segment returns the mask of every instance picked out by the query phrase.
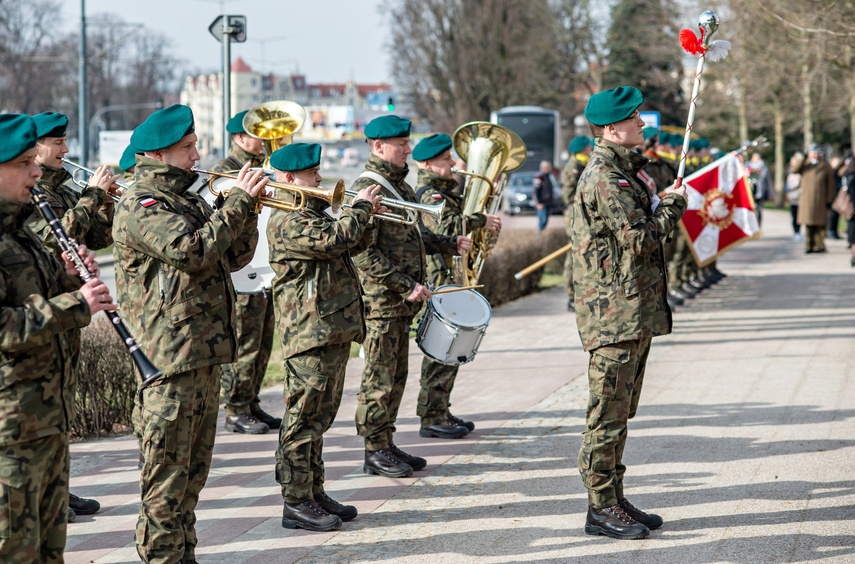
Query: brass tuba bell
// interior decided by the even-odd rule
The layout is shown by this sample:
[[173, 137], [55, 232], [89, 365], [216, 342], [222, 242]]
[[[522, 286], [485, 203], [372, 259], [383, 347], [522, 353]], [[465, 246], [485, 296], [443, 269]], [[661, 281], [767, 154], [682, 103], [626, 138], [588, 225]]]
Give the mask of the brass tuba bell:
[[295, 102], [281, 100], [265, 102], [248, 110], [242, 121], [243, 129], [251, 136], [262, 140], [266, 157], [265, 162], [265, 169], [271, 154], [276, 150], [291, 143], [293, 134], [301, 128], [306, 120], [306, 112], [304, 108]]

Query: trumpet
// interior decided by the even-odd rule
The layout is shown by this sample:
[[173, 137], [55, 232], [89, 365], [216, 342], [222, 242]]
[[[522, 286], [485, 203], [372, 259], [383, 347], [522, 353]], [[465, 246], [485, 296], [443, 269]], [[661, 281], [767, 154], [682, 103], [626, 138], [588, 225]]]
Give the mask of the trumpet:
[[[327, 202], [335, 214], [342, 207], [345, 195], [345, 184], [343, 180], [338, 180], [333, 188], [300, 186], [278, 182], [268, 182], [267, 187], [288, 193], [293, 197], [292, 201], [266, 196], [259, 196], [257, 200], [258, 204], [285, 211], [296, 211], [306, 207], [309, 197], [314, 197]], [[213, 184], [215, 178], [222, 178], [236, 180], [238, 175], [224, 172], [217, 172], [193, 167], [192, 172], [206, 174], [211, 178], [208, 183], [208, 190], [216, 196], [226, 198], [231, 193], [231, 189], [215, 190]]]
[[[373, 214], [379, 219], [407, 225], [415, 225], [418, 220], [418, 214], [422, 213], [430, 215], [438, 222], [441, 218], [445, 202], [433, 205], [416, 203], [382, 196], [380, 204], [392, 210], [399, 210], [396, 212], [386, 212]], [[345, 196], [352, 199], [357, 196], [358, 192], [350, 190], [345, 190]], [[342, 207], [347, 208], [353, 205], [349, 203], [345, 203]]]
[[[87, 173], [90, 178], [95, 175], [95, 171], [80, 164], [63, 157], [62, 162], [76, 169], [74, 173], [72, 173], [72, 182], [82, 189], [80, 190], [85, 190], [89, 186], [88, 182], [81, 179], [78, 179], [76, 173], [79, 171]], [[115, 181], [115, 183], [120, 189], [126, 190], [131, 187], [129, 184], [119, 181]], [[108, 193], [108, 196], [118, 203], [119, 200], [122, 194], [112, 194]]]

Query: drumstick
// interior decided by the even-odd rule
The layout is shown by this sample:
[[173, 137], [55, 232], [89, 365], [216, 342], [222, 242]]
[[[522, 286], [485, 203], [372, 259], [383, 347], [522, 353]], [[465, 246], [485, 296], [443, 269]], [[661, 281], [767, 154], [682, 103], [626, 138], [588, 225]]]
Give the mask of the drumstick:
[[474, 285], [468, 286], [447, 288], [438, 290], [432, 292], [432, 295], [436, 295], [454, 292], [472, 289], [481, 288], [485, 285], [482, 284]]

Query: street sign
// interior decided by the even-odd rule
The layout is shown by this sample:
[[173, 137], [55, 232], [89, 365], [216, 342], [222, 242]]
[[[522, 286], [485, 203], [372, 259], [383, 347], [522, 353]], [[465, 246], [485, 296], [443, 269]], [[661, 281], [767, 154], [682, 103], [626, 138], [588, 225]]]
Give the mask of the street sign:
[[224, 35], [229, 35], [232, 42], [240, 43], [245, 42], [247, 38], [246, 31], [247, 21], [246, 16], [234, 15], [219, 15], [209, 27], [210, 32], [219, 42], [223, 42]]
[[646, 127], [654, 127], [658, 129], [660, 128], [660, 112], [656, 111], [640, 111], [639, 115]]

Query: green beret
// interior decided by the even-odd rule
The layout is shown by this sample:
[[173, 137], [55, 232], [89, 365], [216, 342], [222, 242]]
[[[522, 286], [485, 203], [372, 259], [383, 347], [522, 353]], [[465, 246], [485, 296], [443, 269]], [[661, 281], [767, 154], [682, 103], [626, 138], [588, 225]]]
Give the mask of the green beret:
[[598, 126], [604, 126], [621, 121], [631, 116], [640, 106], [644, 100], [640, 91], [633, 87], [618, 87], [611, 90], [604, 91], [591, 96], [584, 111], [585, 118], [592, 124]]
[[0, 163], [4, 163], [14, 159], [35, 146], [37, 138], [37, 128], [35, 122], [29, 115], [23, 114], [0, 114], [0, 150]]
[[451, 137], [444, 133], [438, 133], [426, 137], [418, 143], [412, 152], [412, 156], [415, 161], [426, 161], [442, 154], [452, 148], [452, 142]]
[[139, 152], [155, 151], [167, 148], [177, 143], [185, 136], [194, 131], [194, 120], [192, 111], [188, 106], [177, 104], [154, 112], [141, 124], [134, 130], [131, 139], [131, 143]]
[[671, 137], [671, 145], [677, 147], [682, 147], [682, 146], [684, 142], [684, 136], [683, 136], [679, 134], [672, 134]]
[[642, 131], [643, 131], [643, 136], [644, 140], [648, 140], [659, 135], [659, 130], [655, 127], [650, 126], [648, 127], [644, 127]]
[[288, 172], [294, 172], [309, 169], [320, 165], [321, 157], [321, 145], [314, 143], [310, 144], [306, 143], [293, 143], [274, 151], [270, 157], [269, 162], [272, 167], [278, 170]]
[[364, 135], [369, 139], [380, 139], [406, 137], [410, 136], [411, 121], [394, 115], [384, 115], [374, 119], [367, 124], [364, 129]]
[[698, 148], [700, 149], [704, 149], [709, 148], [709, 143], [708, 139], [704, 138], [700, 138], [697, 140], [698, 144]]
[[69, 121], [68, 117], [62, 113], [50, 112], [46, 112], [32, 116], [32, 118], [36, 125], [38, 138], [49, 137], [65, 137]]
[[233, 134], [244, 133], [246, 132], [243, 126], [243, 120], [244, 116], [248, 113], [248, 109], [233, 116], [228, 122], [226, 126], [226, 132]]
[[568, 146], [568, 149], [571, 154], [575, 154], [580, 152], [584, 150], [589, 144], [591, 140], [586, 136], [578, 136], [571, 140]]
[[119, 167], [123, 172], [127, 172], [136, 165], [136, 159], [137, 149], [130, 143], [123, 152], [119, 162]]

